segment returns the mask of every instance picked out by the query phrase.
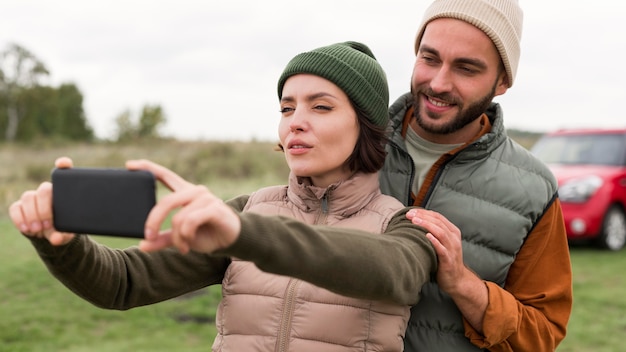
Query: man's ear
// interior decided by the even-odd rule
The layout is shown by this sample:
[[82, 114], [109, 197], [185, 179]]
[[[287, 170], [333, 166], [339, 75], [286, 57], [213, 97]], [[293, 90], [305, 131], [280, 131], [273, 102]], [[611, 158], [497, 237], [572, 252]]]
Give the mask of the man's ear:
[[510, 84], [509, 83], [509, 78], [505, 71], [503, 70], [499, 75], [498, 80], [497, 78], [497, 83], [495, 91], [495, 96], [498, 96], [504, 94], [508, 89]]

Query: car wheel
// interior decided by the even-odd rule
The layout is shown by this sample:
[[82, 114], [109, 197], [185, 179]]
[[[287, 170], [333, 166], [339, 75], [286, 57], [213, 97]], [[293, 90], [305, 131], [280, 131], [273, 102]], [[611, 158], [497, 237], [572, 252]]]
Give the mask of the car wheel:
[[603, 248], [615, 251], [622, 249], [626, 243], [626, 216], [623, 210], [619, 207], [614, 205], [610, 207], [605, 216], [600, 235], [598, 239], [599, 245]]

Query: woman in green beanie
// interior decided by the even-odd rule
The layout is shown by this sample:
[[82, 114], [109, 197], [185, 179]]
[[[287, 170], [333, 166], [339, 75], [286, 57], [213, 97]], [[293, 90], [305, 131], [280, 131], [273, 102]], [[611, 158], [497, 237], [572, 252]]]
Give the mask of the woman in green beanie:
[[[51, 185], [45, 182], [35, 191], [27, 192], [11, 206], [10, 213], [15, 226], [30, 239], [52, 273], [71, 290], [98, 306], [111, 309], [125, 309], [155, 303], [213, 284], [221, 284], [223, 293], [216, 319], [218, 333], [213, 346], [213, 351], [401, 351], [410, 307], [417, 302], [420, 288], [436, 270], [434, 251], [424, 232], [405, 218], [406, 209], [394, 198], [384, 195], [379, 191], [378, 172], [385, 160], [388, 90], [385, 74], [367, 46], [353, 41], [326, 46], [297, 55], [287, 65], [277, 84], [281, 116], [278, 129], [281, 147], [291, 171], [287, 185], [268, 187], [224, 203], [204, 187], [189, 183], [170, 170], [146, 160], [127, 161], [127, 168], [149, 170], [173, 192], [159, 200], [147, 218], [145, 237], [138, 247], [115, 250], [97, 244], [88, 237], [55, 232], [51, 215]], [[397, 253], [393, 261], [383, 263], [368, 260], [382, 251]], [[71, 159], [59, 158], [55, 167], [72, 167]], [[173, 212], [170, 230], [160, 231], [162, 223]], [[371, 274], [381, 278], [380, 282], [365, 284]], [[327, 226], [342, 228], [344, 232], [325, 232]], [[384, 301], [367, 299], [380, 296], [389, 297]]]

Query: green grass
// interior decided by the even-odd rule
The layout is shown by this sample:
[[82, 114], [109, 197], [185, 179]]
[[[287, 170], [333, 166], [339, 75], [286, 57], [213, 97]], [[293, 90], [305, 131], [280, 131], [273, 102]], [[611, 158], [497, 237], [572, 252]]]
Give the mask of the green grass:
[[626, 250], [615, 252], [602, 251], [587, 247], [576, 246], [571, 249], [571, 253], [574, 278], [574, 302], [573, 313], [568, 326], [568, 335], [559, 348], [558, 352], [571, 351], [585, 351], [603, 352], [624, 351], [623, 338], [626, 334], [626, 278], [624, 274], [624, 268], [626, 268]]
[[[97, 308], [77, 297], [54, 279], [47, 271], [27, 239], [17, 232], [7, 218], [0, 218], [0, 232], [1, 236], [0, 261], [0, 351], [205, 351], [209, 350], [215, 335], [213, 320], [220, 297], [219, 286], [199, 291], [194, 295], [125, 311], [110, 311]], [[568, 335], [559, 348], [559, 352], [590, 351], [599, 352], [622, 351], [626, 325], [626, 282], [623, 272], [626, 265], [626, 251], [614, 253], [583, 247], [573, 247], [571, 252], [574, 275], [574, 307], [568, 328]], [[97, 237], [98, 241], [120, 248], [136, 243], [132, 240]]]
[[[65, 145], [61, 146], [39, 145], [0, 145], [0, 238], [0, 351], [71, 351], [209, 351], [215, 335], [214, 320], [215, 310], [221, 296], [219, 285], [200, 291], [193, 295], [123, 312], [99, 309], [77, 297], [53, 278], [47, 271], [27, 239], [16, 231], [6, 216], [7, 206], [25, 190], [33, 188], [48, 177], [54, 158], [63, 155], [70, 155], [78, 166], [122, 166], [124, 160], [131, 158], [149, 158], [175, 170], [191, 181], [208, 185], [211, 190], [224, 199], [271, 184], [285, 183], [286, 173], [281, 153], [272, 152], [272, 143], [182, 143], [174, 141], [166, 141], [155, 144], [138, 146], [98, 145]], [[602, 352], [623, 351], [623, 337], [626, 333], [626, 280], [623, 273], [626, 266], [626, 250], [615, 253], [584, 247], [573, 247], [571, 253], [574, 276], [574, 306], [568, 329], [568, 335], [559, 348], [558, 352]], [[98, 241], [118, 248], [136, 244], [133, 240], [97, 237]]]
[[[221, 296], [219, 286], [199, 291], [195, 295], [171, 300], [150, 306], [137, 308], [126, 311], [111, 311], [98, 308], [77, 297], [53, 278], [35, 253], [28, 240], [16, 231], [7, 219], [1, 219], [0, 224], [2, 243], [0, 250], [0, 292], [0, 351], [208, 351], [216, 333], [213, 323], [217, 304]], [[122, 247], [136, 243], [134, 241], [103, 238], [97, 239], [114, 247]]]
[[[64, 155], [72, 157], [76, 166], [122, 167], [126, 159], [148, 158], [170, 168], [192, 182], [205, 184], [217, 195], [225, 199], [254, 190], [266, 185], [286, 182], [287, 169], [283, 154], [274, 151], [274, 143], [243, 143], [159, 141], [134, 145], [97, 144], [91, 145], [33, 145], [16, 145], [0, 144], [0, 221], [0, 351], [65, 351], [69, 352], [92, 351], [209, 351], [216, 334], [214, 323], [216, 307], [221, 297], [221, 286], [214, 286], [183, 297], [153, 305], [124, 311], [111, 311], [98, 308], [76, 296], [51, 276], [36, 254], [29, 241], [14, 228], [7, 215], [8, 206], [26, 190], [35, 188], [41, 182], [49, 179], [54, 159]], [[98, 241], [117, 248], [137, 244], [134, 240], [104, 237], [93, 237]], [[160, 196], [168, 191], [159, 187]]]

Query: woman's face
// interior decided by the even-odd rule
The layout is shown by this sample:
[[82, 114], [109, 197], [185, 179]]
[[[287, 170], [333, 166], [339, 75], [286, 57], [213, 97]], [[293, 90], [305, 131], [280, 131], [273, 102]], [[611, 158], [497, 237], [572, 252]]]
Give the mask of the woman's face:
[[309, 74], [299, 74], [288, 78], [283, 87], [283, 94], [280, 103], [282, 117], [279, 126], [279, 137], [285, 153], [286, 160], [292, 172], [297, 176], [311, 178], [314, 185], [324, 187], [347, 178], [352, 174], [345, 162], [354, 150], [359, 134], [359, 127], [356, 113], [347, 96], [340, 88], [333, 83], [321, 77]]

